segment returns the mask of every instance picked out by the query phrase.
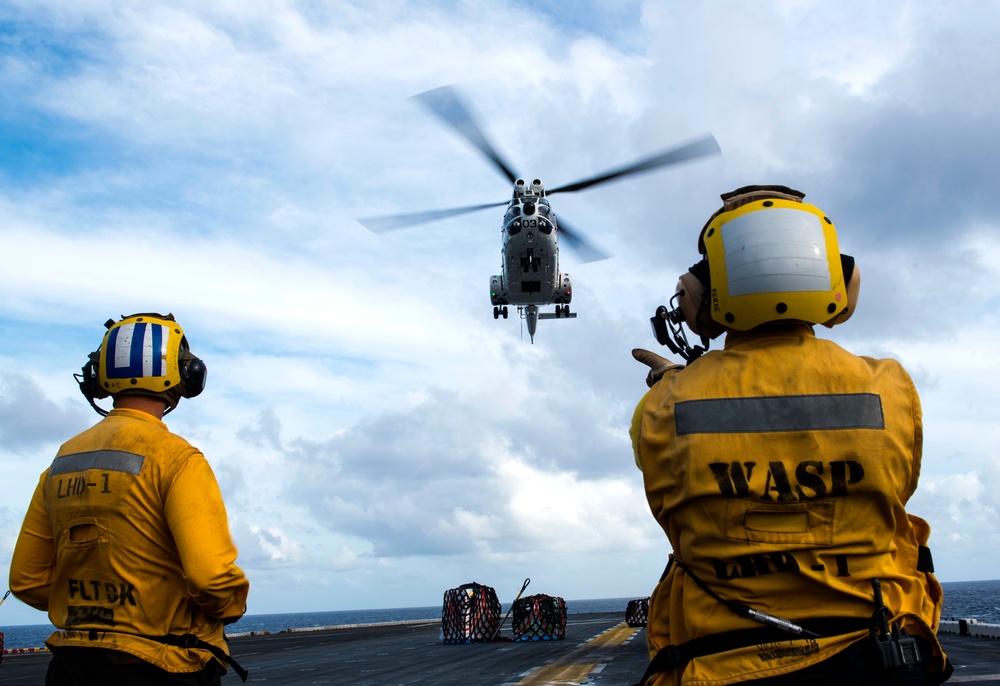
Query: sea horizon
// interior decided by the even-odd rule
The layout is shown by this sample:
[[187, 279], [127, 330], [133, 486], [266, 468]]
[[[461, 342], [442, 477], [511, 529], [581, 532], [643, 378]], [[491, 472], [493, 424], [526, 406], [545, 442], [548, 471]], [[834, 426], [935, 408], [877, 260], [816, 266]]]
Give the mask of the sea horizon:
[[[356, 625], [366, 625], [408, 621], [441, 620], [442, 604], [428, 606], [280, 613], [247, 614], [237, 622], [226, 627], [226, 634], [232, 636], [253, 633], [277, 633], [285, 631], [299, 631]], [[942, 618], [971, 619], [983, 624], [1000, 624], [1000, 580], [942, 582], [944, 601], [942, 608]], [[5, 625], [0, 622], [0, 632], [4, 633], [4, 651], [41, 648], [46, 638], [56, 629], [50, 624], [37, 624]], [[567, 614], [625, 612], [628, 602], [636, 597], [566, 600]], [[501, 603], [502, 618], [510, 609], [512, 603]]]
[[[277, 633], [291, 631], [303, 631], [359, 625], [373, 625], [397, 622], [420, 621], [440, 621], [443, 604], [407, 607], [280, 613], [247, 614], [238, 621], [226, 627], [226, 633], [229, 637], [254, 633]], [[56, 630], [51, 624], [7, 625], [0, 623], [0, 632], [4, 633], [4, 651], [40, 648], [51, 633]], [[624, 613], [628, 603], [633, 597], [618, 598], [566, 600], [567, 614], [618, 612]], [[511, 609], [511, 603], [501, 603], [501, 617]]]

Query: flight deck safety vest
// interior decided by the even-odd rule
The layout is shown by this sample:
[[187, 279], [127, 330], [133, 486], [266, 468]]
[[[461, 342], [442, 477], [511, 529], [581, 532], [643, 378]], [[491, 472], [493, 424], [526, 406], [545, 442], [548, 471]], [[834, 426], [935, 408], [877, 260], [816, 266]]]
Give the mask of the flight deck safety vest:
[[911, 379], [898, 362], [854, 356], [830, 341], [816, 339], [810, 325], [790, 322], [750, 332], [729, 332], [724, 350], [710, 352], [687, 366], [667, 372], [638, 404], [630, 433], [651, 511], [667, 535], [676, 561], [651, 595], [647, 632], [651, 657], [667, 646], [762, 626], [737, 614], [698, 585], [699, 581], [720, 597], [793, 622], [834, 617], [834, 624], [857, 618], [856, 630], [821, 638], [796, 638], [794, 634], [693, 659], [684, 666], [658, 674], [649, 684], [720, 685], [792, 672], [828, 658], [868, 635], [864, 622], [875, 610], [871, 580], [879, 577], [889, 620], [928, 639], [933, 649], [932, 670], [942, 670], [944, 657], [935, 636], [943, 594], [928, 562], [929, 525], [903, 509], [916, 488], [920, 469], [922, 430], [919, 400]]
[[24, 522], [11, 563], [10, 586], [17, 598], [47, 613], [58, 630], [45, 642], [51, 647], [69, 646], [124, 651], [170, 672], [199, 672], [211, 659], [225, 660], [227, 652], [222, 623], [237, 620], [245, 610], [249, 583], [235, 561], [237, 555], [217, 481], [204, 455], [150, 414], [130, 409], [113, 409], [104, 420], [64, 444], [50, 467], [42, 474]]

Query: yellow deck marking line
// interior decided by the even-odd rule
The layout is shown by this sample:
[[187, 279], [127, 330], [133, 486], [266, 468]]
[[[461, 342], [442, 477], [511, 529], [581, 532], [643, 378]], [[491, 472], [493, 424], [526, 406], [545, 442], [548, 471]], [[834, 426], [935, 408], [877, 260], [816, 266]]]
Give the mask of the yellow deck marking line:
[[949, 683], [972, 682], [995, 681], [1000, 681], [1000, 674], [986, 674], [984, 675], [972, 675], [952, 676], [948, 681]]
[[634, 634], [638, 629], [622, 623], [589, 640], [582, 645], [552, 661], [518, 682], [515, 686], [548, 686], [578, 684], [597, 667], [607, 661], [609, 651], [619, 646]]

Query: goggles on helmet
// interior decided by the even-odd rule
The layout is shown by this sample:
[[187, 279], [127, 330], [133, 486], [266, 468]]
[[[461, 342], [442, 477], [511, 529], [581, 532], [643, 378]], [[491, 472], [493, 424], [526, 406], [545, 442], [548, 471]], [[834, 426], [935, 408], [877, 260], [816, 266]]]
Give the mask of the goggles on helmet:
[[769, 321], [793, 319], [820, 325], [841, 313], [848, 306], [847, 291], [834, 224], [819, 208], [800, 202], [774, 198], [754, 201], [718, 215], [705, 228], [702, 237], [710, 273], [711, 292], [710, 296], [711, 318], [727, 328], [746, 331]]

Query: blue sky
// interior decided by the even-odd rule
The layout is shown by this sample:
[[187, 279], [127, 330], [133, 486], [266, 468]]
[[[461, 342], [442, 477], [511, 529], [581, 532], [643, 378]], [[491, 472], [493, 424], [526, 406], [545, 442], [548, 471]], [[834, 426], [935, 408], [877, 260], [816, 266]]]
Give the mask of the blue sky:
[[[174, 312], [209, 369], [208, 389], [168, 418], [168, 425], [204, 450], [222, 483], [242, 565], [251, 579], [250, 613], [435, 605], [446, 589], [474, 580], [513, 596], [527, 575], [535, 592], [577, 598], [645, 596], [656, 582], [670, 550], [646, 505], [626, 432], [645, 374], [628, 351], [654, 346], [647, 319], [672, 293], [678, 275], [696, 260], [696, 234], [725, 191], [750, 183], [780, 183], [801, 189], [836, 222], [842, 250], [856, 256], [864, 278], [859, 310], [847, 325], [819, 333], [862, 355], [899, 358], [913, 376], [924, 405], [925, 447], [920, 489], [908, 508], [931, 523], [936, 566], [943, 581], [995, 578], [1000, 567], [1000, 452], [993, 396], [1000, 380], [997, 349], [1000, 247], [995, 167], [1000, 143], [1000, 5], [996, 2], [636, 2], [163, 2], [9, 1], [0, 6], [0, 362], [0, 574], [4, 575], [31, 490], [61, 441], [97, 420], [71, 378], [100, 341], [104, 320], [137, 311]], [[574, 276], [576, 321], [542, 322], [532, 346], [516, 320], [492, 320], [488, 278], [499, 271], [499, 213], [492, 210], [376, 236], [355, 218], [504, 200], [510, 187], [472, 148], [409, 98], [444, 84], [458, 84], [500, 153], [527, 176], [560, 185], [712, 132], [724, 154], [553, 200], [556, 211], [615, 257], [586, 265], [564, 250], [563, 268]], [[0, 623], [42, 623], [45, 616], [8, 599]]]

